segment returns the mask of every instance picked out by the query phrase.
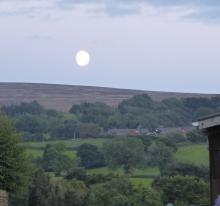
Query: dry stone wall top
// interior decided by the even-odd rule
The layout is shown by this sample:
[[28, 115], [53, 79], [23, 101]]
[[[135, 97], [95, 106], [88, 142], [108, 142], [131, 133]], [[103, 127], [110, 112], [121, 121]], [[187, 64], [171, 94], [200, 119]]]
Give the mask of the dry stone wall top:
[[0, 190], [0, 206], [8, 206], [8, 195], [6, 191]]

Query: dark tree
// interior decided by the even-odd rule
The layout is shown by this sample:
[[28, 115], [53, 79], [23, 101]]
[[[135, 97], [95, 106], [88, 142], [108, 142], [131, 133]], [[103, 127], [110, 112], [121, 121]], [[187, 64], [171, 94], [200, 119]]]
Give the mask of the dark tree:
[[87, 178], [86, 170], [84, 168], [78, 167], [73, 167], [69, 172], [68, 170], [67, 176], [66, 174], [65, 179], [70, 180], [76, 178], [74, 179], [85, 181]]
[[189, 142], [198, 143], [203, 143], [207, 141], [207, 137], [202, 133], [198, 131], [190, 131], [192, 132], [188, 132], [187, 135], [187, 140], [191, 141]]
[[99, 151], [98, 147], [94, 146], [95, 145], [88, 144], [84, 143], [86, 144], [83, 144], [77, 148], [77, 155], [80, 159], [80, 165], [86, 168], [91, 168], [100, 167], [105, 165], [104, 156], [102, 152], [100, 151]]
[[62, 144], [53, 144], [55, 145], [48, 144], [45, 148], [44, 150], [42, 162], [43, 167], [45, 171], [50, 172], [55, 172], [56, 175], [60, 175], [61, 173], [61, 172], [69, 170], [73, 165], [73, 163], [69, 157], [64, 153], [65, 151], [65, 146]]
[[30, 163], [27, 158], [25, 152], [24, 148], [19, 144], [18, 136], [15, 130], [15, 129], [11, 123], [8, 119], [2, 116], [0, 116], [0, 189], [6, 190], [7, 191], [11, 194], [20, 195], [26, 191], [28, 185], [31, 169]]
[[174, 203], [176, 205], [208, 205], [209, 201], [209, 188], [208, 184], [204, 181], [196, 177], [184, 176], [176, 175], [178, 176], [173, 176], [167, 177], [169, 176], [162, 177], [154, 181], [153, 186], [160, 192], [161, 192], [164, 204], [170, 203]]
[[46, 111], [45, 110], [37, 101], [32, 101], [34, 102], [26, 103], [22, 103], [19, 105], [14, 105], [4, 106], [2, 107], [2, 111], [8, 116], [13, 116], [27, 114], [33, 114], [37, 115], [42, 114]]
[[170, 165], [166, 168], [167, 169], [162, 171], [161, 175], [173, 176], [177, 175], [188, 176], [194, 176], [203, 179], [207, 181], [209, 180], [209, 168], [204, 166], [199, 166], [192, 164], [188, 163], [184, 163], [174, 162], [174, 163]]
[[160, 170], [161, 171], [163, 171], [170, 163], [171, 165], [174, 159], [174, 152], [175, 150], [171, 147], [167, 146], [167, 145], [160, 141], [157, 141], [149, 147], [148, 154], [148, 161], [149, 165], [154, 166], [158, 166]]
[[43, 118], [39, 116], [30, 114], [26, 114], [19, 116], [16, 120], [16, 127], [18, 131], [23, 132], [28, 132], [33, 134], [36, 133], [42, 133], [46, 131], [48, 127], [47, 126], [47, 122], [46, 118]]
[[32, 183], [29, 190], [29, 205], [32, 206], [48, 206], [50, 202], [51, 196], [52, 195], [51, 193], [52, 187], [48, 176], [44, 174], [45, 173], [41, 170], [39, 170], [35, 172]]
[[132, 169], [138, 166], [142, 163], [143, 163], [145, 155], [144, 146], [141, 140], [136, 138], [122, 138], [116, 139], [116, 138], [106, 142], [103, 146], [103, 150], [105, 154], [106, 161], [109, 167], [113, 168], [118, 167], [123, 167], [123, 168], [126, 173], [130, 173]]
[[103, 127], [107, 127], [107, 123], [109, 118], [114, 114], [114, 109], [107, 105], [103, 103], [98, 102], [96, 103], [86, 103], [88, 102], [77, 105], [73, 105], [71, 109], [70, 108], [70, 113], [72, 113], [76, 115], [82, 122], [89, 123], [94, 123], [99, 125]]

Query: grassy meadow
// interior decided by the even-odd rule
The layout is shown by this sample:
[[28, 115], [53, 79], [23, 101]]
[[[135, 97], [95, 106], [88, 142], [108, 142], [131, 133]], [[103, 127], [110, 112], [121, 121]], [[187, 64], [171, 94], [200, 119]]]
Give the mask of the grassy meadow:
[[208, 166], [209, 162], [208, 147], [208, 146], [203, 144], [201, 145], [189, 145], [180, 147], [177, 152], [175, 158], [181, 162], [192, 163], [196, 165], [201, 165]]
[[[95, 145], [101, 147], [106, 140], [106, 139], [101, 138], [94, 139], [90, 138], [92, 139], [70, 140], [53, 141], [43, 142], [27, 142], [22, 144], [27, 148], [27, 153], [33, 158], [41, 157], [43, 154], [43, 150], [47, 144], [52, 144], [61, 143], [66, 146], [66, 153], [73, 161], [76, 157], [76, 148], [82, 144], [87, 143]], [[178, 161], [188, 163], [192, 163], [198, 165], [203, 165], [208, 166], [208, 150], [207, 145], [203, 144], [198, 144], [196, 145], [187, 145], [179, 147], [175, 157]], [[129, 179], [135, 184], [139, 185], [150, 186], [153, 180], [153, 177], [159, 174], [159, 168], [152, 168], [146, 167], [148, 168], [144, 168], [134, 169], [132, 174]], [[114, 170], [110, 169], [106, 167], [101, 167], [103, 168], [89, 169], [87, 171], [88, 174], [103, 174], [112, 173], [121, 175], [125, 173], [123, 171], [121, 168]]]

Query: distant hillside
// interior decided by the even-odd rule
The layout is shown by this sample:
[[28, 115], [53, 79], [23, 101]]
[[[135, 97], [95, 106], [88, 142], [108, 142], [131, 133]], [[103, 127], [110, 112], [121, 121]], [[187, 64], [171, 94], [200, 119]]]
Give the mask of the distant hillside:
[[217, 95], [205, 94], [182, 93], [166, 92], [144, 91], [139, 90], [119, 89], [99, 87], [85, 86], [60, 85], [56, 84], [49, 84], [27, 83], [0, 83], [0, 105], [18, 104], [22, 102], [29, 102], [35, 100], [39, 102], [43, 106], [46, 108], [59, 110], [60, 111], [68, 111], [73, 104], [75, 104], [87, 101], [88, 102], [102, 102], [107, 104], [111, 106], [117, 106], [122, 100], [130, 98], [135, 95], [142, 94], [148, 94], [152, 99], [156, 101], [160, 101], [164, 99], [173, 97], [177, 98], [194, 97], [211, 97]]

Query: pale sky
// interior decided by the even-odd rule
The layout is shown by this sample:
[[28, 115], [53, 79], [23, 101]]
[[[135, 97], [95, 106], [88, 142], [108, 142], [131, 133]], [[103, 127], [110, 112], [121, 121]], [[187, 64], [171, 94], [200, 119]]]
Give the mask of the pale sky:
[[[220, 0], [80, 0], [0, 0], [0, 82], [31, 82], [99, 86], [148, 90], [210, 93], [220, 93]], [[87, 67], [81, 68], [76, 65], [74, 57], [77, 51], [82, 49], [88, 51], [91, 56], [91, 62]]]

